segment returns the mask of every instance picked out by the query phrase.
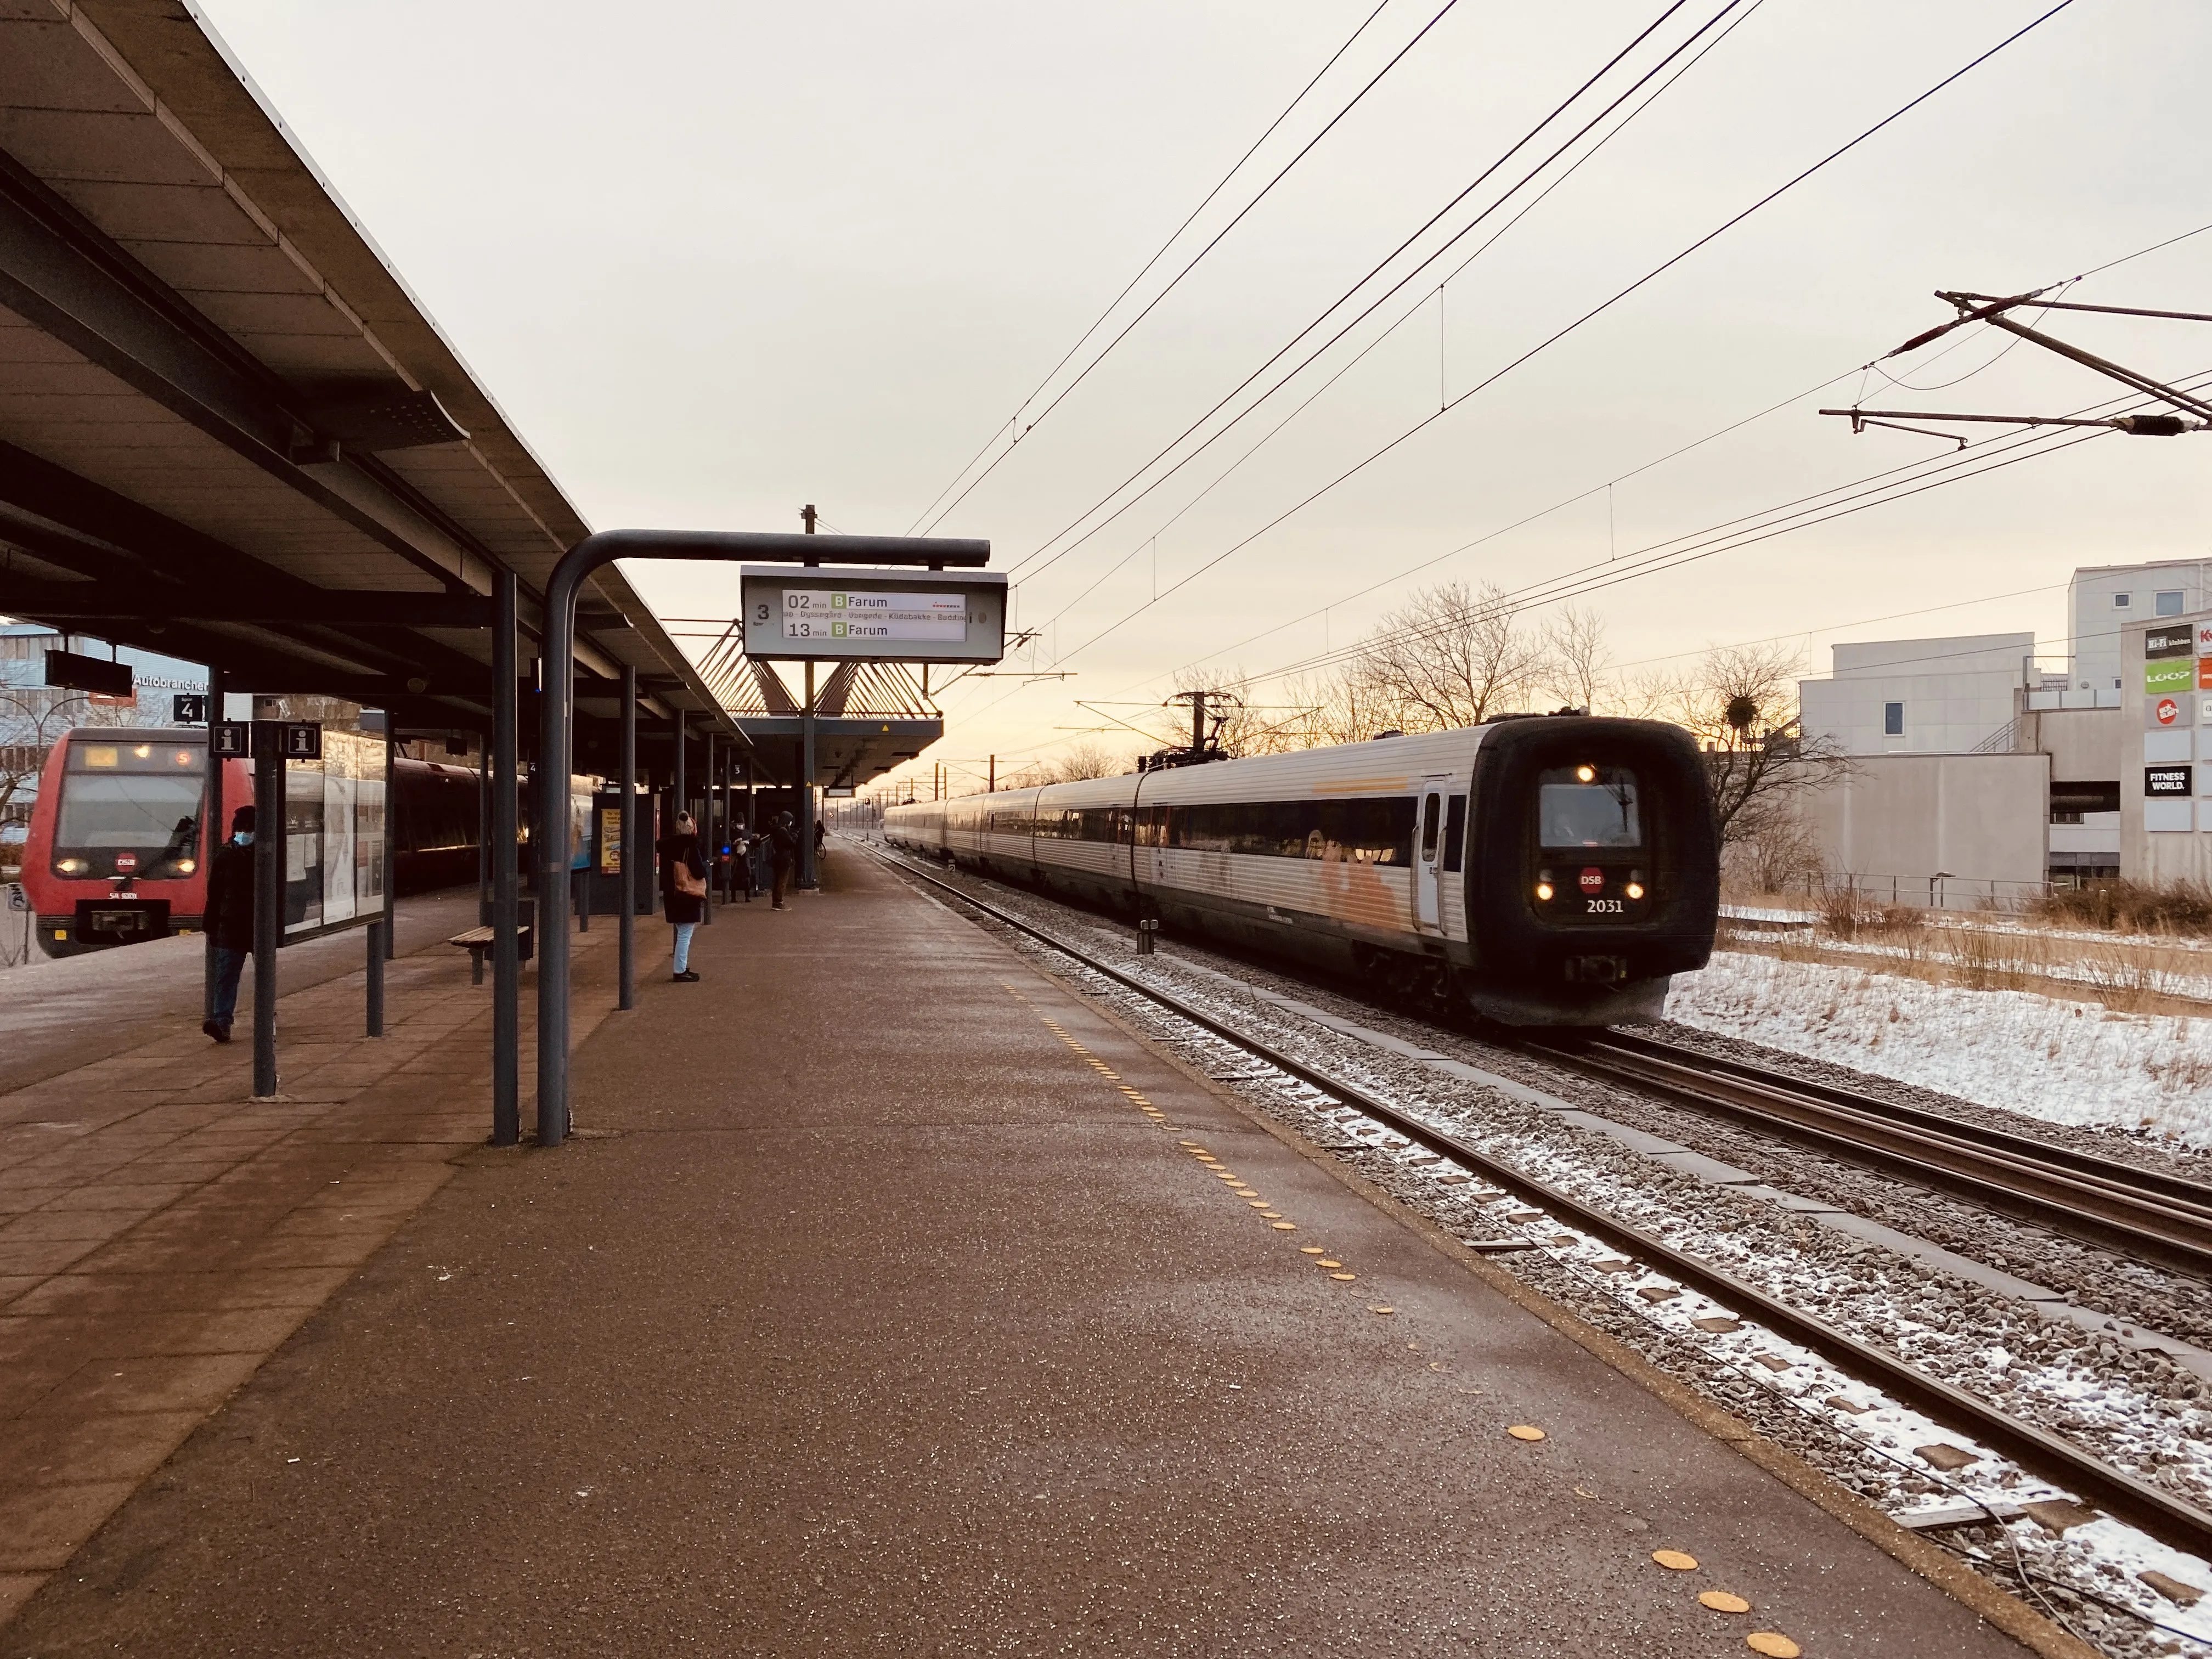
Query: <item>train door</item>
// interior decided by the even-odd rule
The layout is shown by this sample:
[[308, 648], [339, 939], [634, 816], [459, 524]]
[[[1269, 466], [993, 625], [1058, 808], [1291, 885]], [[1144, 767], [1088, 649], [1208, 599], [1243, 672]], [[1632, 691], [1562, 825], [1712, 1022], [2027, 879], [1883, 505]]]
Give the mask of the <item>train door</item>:
[[1417, 821], [1418, 833], [1414, 874], [1416, 921], [1419, 927], [1428, 932], [1441, 932], [1441, 866], [1444, 854], [1442, 828], [1443, 778], [1425, 781]]

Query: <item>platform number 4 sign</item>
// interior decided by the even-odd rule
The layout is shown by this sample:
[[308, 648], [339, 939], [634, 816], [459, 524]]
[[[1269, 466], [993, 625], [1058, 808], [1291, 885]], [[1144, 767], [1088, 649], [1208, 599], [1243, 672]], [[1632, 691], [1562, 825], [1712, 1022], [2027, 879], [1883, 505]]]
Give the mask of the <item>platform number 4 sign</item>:
[[206, 722], [208, 697], [201, 694], [173, 694], [173, 722], [179, 724], [201, 724]]

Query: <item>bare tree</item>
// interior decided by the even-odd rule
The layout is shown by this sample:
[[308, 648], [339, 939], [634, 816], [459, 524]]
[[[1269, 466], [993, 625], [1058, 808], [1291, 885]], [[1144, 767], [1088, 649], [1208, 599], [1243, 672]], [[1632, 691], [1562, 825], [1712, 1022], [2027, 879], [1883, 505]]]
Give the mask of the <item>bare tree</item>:
[[1076, 742], [1065, 753], [1033, 762], [1000, 775], [1000, 788], [1033, 788], [1046, 785], [1118, 775], [1133, 769], [1127, 757], [1094, 738], [1085, 738]]
[[1132, 769], [1127, 757], [1093, 738], [1085, 738], [1073, 744], [1063, 754], [1046, 763], [1052, 782], [1065, 782], [1120, 775]]
[[7, 821], [19, 798], [33, 794], [49, 747], [63, 733], [75, 726], [112, 726], [135, 724], [128, 707], [94, 702], [87, 695], [36, 687], [0, 690], [0, 822]]
[[1797, 699], [1798, 652], [1788, 644], [1761, 644], [1711, 648], [1676, 684], [1671, 705], [1663, 714], [1690, 731], [1704, 753], [1723, 844], [1750, 843], [1770, 835], [1784, 839], [1778, 820], [1795, 817], [1795, 806], [1803, 793], [1831, 781], [1849, 763], [1832, 742], [1802, 736]]
[[1571, 605], [1564, 605], [1547, 621], [1541, 632], [1545, 659], [1541, 672], [1542, 686], [1547, 696], [1571, 708], [1595, 711], [1613, 701], [1614, 682], [1602, 618], [1594, 611]]
[[1498, 587], [1486, 582], [1474, 589], [1454, 581], [1418, 592], [1405, 607], [1385, 616], [1364, 643], [1356, 661], [1370, 702], [1389, 709], [1392, 726], [1406, 731], [1437, 731], [1474, 725], [1532, 696], [1541, 681], [1545, 652]]

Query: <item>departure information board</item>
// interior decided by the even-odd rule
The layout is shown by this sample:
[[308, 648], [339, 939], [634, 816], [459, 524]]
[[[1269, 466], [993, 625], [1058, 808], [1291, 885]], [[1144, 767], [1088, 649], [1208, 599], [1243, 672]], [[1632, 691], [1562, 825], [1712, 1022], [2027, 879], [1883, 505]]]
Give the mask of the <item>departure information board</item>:
[[782, 634], [786, 641], [914, 641], [964, 644], [967, 637], [969, 601], [965, 592], [910, 592], [786, 587], [781, 593]]
[[748, 565], [741, 568], [744, 654], [761, 660], [840, 659], [992, 664], [1004, 657], [1006, 579], [999, 573], [943, 574], [921, 571]]

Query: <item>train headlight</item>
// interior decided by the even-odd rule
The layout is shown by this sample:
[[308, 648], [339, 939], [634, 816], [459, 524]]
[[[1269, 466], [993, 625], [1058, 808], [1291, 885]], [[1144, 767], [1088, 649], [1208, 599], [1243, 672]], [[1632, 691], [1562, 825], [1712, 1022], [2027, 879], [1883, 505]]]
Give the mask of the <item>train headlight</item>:
[[1538, 880], [1534, 889], [1535, 896], [1539, 902], [1548, 902], [1554, 896], [1551, 870], [1540, 871]]
[[64, 875], [73, 875], [82, 872], [86, 867], [85, 860], [69, 858], [58, 860], [56, 866], [58, 872]]
[[150, 758], [152, 749], [151, 744], [141, 744], [134, 747], [132, 752], [135, 757], [142, 760]]
[[1596, 769], [1589, 765], [1585, 764], [1577, 767], [1575, 775], [1578, 781], [1586, 784], [1595, 782], [1596, 776]]
[[194, 859], [186, 858], [177, 860], [174, 866], [179, 873], [187, 875], [193, 873], [197, 867], [197, 862]]
[[1644, 895], [1644, 889], [1641, 884], [1632, 880], [1626, 885], [1625, 891], [1626, 896], [1632, 900], [1641, 899]]

